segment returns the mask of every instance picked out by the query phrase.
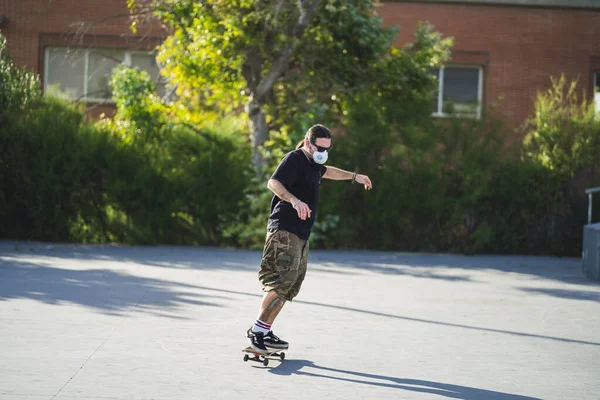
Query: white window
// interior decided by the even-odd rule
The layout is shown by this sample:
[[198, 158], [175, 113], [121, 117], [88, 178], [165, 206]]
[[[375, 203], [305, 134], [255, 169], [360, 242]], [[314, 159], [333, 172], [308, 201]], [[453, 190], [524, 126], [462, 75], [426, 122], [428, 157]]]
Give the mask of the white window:
[[600, 71], [598, 71], [594, 73], [594, 98], [595, 108], [596, 112], [600, 113]]
[[79, 100], [95, 102], [113, 102], [110, 82], [113, 69], [120, 64], [131, 66], [148, 72], [156, 84], [158, 94], [162, 97], [165, 93], [165, 84], [161, 77], [154, 53], [147, 51], [134, 51], [53, 47], [45, 49], [45, 64], [44, 93], [49, 94], [55, 94], [62, 93], [74, 100]]
[[462, 117], [477, 118], [481, 118], [482, 88], [482, 81], [483, 77], [482, 68], [477, 66], [447, 66], [431, 71], [437, 77], [438, 87], [432, 99], [432, 110], [434, 116], [447, 116], [453, 113]]

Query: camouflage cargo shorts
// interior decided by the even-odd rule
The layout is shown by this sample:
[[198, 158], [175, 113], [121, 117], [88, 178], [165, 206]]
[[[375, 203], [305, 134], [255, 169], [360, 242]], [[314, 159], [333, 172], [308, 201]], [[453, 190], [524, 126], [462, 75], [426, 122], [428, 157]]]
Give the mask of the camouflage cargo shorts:
[[281, 230], [271, 232], [267, 232], [259, 274], [259, 280], [263, 287], [263, 291], [268, 291], [275, 290], [279, 296], [289, 301], [298, 295], [301, 286], [306, 274], [309, 244], [307, 240], [302, 240], [297, 236], [289, 232]]

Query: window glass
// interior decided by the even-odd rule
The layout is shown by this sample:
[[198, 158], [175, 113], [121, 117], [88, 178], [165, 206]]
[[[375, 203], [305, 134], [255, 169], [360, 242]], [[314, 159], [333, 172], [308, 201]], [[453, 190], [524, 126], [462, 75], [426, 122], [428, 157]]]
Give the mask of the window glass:
[[600, 71], [596, 71], [594, 75], [594, 96], [595, 108], [596, 112], [600, 112]]
[[46, 87], [46, 92], [55, 95], [61, 93], [73, 99], [81, 99], [84, 93], [85, 54], [85, 50], [61, 48], [49, 48], [46, 52]]
[[448, 67], [444, 69], [443, 90], [443, 113], [450, 113], [454, 111], [461, 114], [471, 114], [476, 116], [479, 105], [479, 69], [472, 68]]
[[112, 99], [112, 89], [110, 83], [113, 69], [124, 61], [124, 51], [96, 50], [90, 50], [89, 55], [87, 80], [88, 84], [87, 98], [98, 99]]
[[131, 66], [148, 72], [155, 83], [157, 91], [159, 96], [164, 96], [165, 92], [165, 85], [162, 78], [160, 74], [160, 69], [156, 61], [156, 55], [152, 52], [133, 52], [131, 58]]
[[158, 94], [162, 96], [166, 93], [166, 85], [164, 79], [160, 75], [154, 52], [140, 51], [64, 48], [48, 48], [45, 53], [46, 60], [45, 94], [64, 94], [73, 100], [112, 101], [112, 89], [110, 82], [114, 68], [120, 64], [126, 64], [148, 72], [156, 84]]

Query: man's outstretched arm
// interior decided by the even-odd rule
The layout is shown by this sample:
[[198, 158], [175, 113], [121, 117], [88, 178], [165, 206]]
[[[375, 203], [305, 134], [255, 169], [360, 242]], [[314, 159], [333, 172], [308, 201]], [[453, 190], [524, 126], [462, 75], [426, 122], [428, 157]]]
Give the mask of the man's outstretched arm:
[[354, 180], [359, 183], [364, 185], [367, 190], [372, 189], [372, 184], [368, 176], [354, 173], [336, 167], [330, 166], [326, 166], [326, 171], [322, 178], [334, 180]]

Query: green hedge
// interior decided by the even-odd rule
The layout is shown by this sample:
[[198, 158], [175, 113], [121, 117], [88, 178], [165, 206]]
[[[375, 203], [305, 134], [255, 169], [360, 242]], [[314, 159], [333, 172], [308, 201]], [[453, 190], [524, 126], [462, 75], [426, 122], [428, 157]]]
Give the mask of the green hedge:
[[71, 240], [71, 223], [87, 205], [94, 192], [96, 161], [89, 159], [90, 148], [101, 146], [100, 138], [96, 136], [88, 129], [81, 129], [82, 114], [72, 107], [68, 107], [56, 100], [42, 100], [30, 105], [29, 109], [22, 114], [8, 115], [0, 129], [0, 148], [2, 171], [0, 178], [0, 236], [4, 238], [51, 240]]
[[82, 112], [74, 106], [58, 99], [45, 99], [31, 105], [26, 113], [8, 118], [0, 129], [0, 164], [3, 168], [0, 178], [0, 238], [53, 241], [197, 244], [221, 244], [223, 227], [235, 217], [246, 186], [250, 151], [242, 140], [203, 130], [202, 135], [184, 128], [174, 129], [167, 139], [145, 144], [124, 141], [111, 126], [95, 126], [85, 120]]
[[[250, 172], [250, 148], [241, 134], [230, 136], [208, 131], [199, 132], [174, 127], [164, 139], [145, 142], [123, 140], [122, 131], [110, 124], [90, 125], [76, 107], [55, 99], [43, 99], [18, 117], [9, 117], [0, 130], [0, 162], [3, 168], [0, 177], [0, 237], [14, 239], [83, 242], [116, 242], [136, 244], [161, 243], [231, 245], [258, 248], [262, 246], [271, 195], [262, 180], [254, 181]], [[347, 182], [326, 181], [322, 184], [318, 218], [312, 238], [312, 245], [323, 248], [356, 248], [384, 250], [548, 254], [577, 256], [580, 252], [581, 230], [586, 214], [585, 198], [574, 187], [572, 181], [530, 159], [499, 159], [494, 144], [467, 140], [469, 136], [481, 135], [482, 126], [469, 128], [458, 119], [440, 127], [422, 127], [398, 135], [398, 143], [392, 146], [376, 145], [378, 138], [358, 139], [363, 131], [337, 138], [330, 164], [370, 174], [376, 188], [370, 192]], [[406, 148], [411, 134], [433, 135], [457, 146], [422, 150]], [[378, 165], [371, 162], [379, 157], [386, 160]]]

